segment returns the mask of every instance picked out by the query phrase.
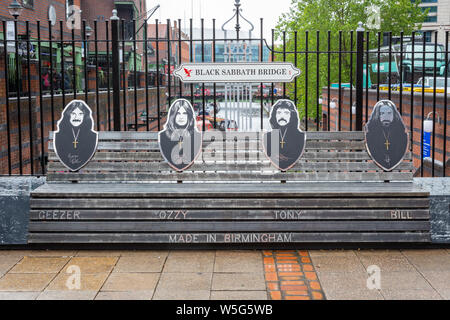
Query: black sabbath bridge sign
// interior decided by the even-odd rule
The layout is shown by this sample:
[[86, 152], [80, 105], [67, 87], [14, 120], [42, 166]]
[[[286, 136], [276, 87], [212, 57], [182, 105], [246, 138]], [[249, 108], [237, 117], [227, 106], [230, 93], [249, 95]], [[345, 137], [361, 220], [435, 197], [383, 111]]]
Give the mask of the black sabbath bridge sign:
[[235, 63], [188, 63], [182, 64], [174, 71], [174, 75], [178, 77], [181, 81], [189, 83], [199, 83], [203, 82], [214, 83], [249, 83], [253, 82], [257, 83], [266, 82], [290, 82], [296, 77], [300, 75], [300, 70], [288, 62], [239, 62]]

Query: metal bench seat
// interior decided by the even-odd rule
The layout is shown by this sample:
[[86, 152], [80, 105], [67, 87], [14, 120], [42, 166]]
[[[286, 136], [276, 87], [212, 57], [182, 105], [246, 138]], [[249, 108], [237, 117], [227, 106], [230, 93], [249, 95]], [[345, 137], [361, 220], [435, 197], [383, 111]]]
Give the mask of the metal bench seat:
[[236, 132], [225, 136], [220, 132], [207, 132], [203, 135], [203, 152], [192, 166], [182, 173], [172, 171], [159, 154], [156, 132], [100, 132], [98, 151], [89, 164], [77, 173], [69, 172], [56, 158], [50, 141], [47, 183], [32, 192], [29, 243], [275, 243], [321, 242], [430, 242], [429, 194], [412, 184], [413, 168], [410, 155], [393, 171], [386, 173], [374, 164], [366, 152], [363, 132], [307, 132], [306, 151], [301, 160], [286, 173], [274, 169], [263, 154], [260, 134]]

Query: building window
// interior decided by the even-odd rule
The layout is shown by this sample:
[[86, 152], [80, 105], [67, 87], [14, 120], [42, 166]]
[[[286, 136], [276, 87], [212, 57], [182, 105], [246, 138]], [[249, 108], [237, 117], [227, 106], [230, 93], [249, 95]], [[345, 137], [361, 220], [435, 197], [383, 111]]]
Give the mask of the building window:
[[34, 0], [22, 0], [22, 4], [24, 8], [28, 8], [32, 9], [34, 6]]
[[426, 17], [424, 22], [426, 23], [430, 23], [437, 22], [437, 16], [428, 16]]
[[437, 6], [424, 6], [420, 8], [423, 10], [421, 11], [427, 11], [425, 10], [429, 9], [428, 13], [437, 13]]

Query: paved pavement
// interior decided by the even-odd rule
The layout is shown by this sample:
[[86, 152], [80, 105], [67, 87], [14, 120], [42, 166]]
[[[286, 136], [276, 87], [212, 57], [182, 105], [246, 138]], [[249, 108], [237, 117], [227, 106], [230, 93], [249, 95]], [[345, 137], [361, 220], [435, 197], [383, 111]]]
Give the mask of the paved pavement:
[[223, 250], [199, 251], [90, 251], [86, 250], [72, 251], [50, 251], [36, 250], [32, 251], [0, 250], [0, 299], [179, 299], [233, 299], [237, 300], [268, 299], [450, 299], [450, 249], [434, 249], [430, 250], [243, 250], [227, 251]]

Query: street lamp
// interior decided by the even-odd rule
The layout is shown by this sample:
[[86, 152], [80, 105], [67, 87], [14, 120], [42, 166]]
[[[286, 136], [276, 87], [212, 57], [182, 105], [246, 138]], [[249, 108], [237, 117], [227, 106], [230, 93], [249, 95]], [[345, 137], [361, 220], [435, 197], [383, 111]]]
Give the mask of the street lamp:
[[14, 0], [8, 7], [9, 13], [13, 16], [16, 21], [20, 15], [23, 9], [23, 7], [16, 1], [18, 0]]

